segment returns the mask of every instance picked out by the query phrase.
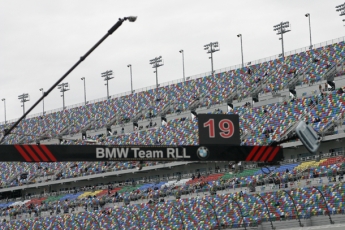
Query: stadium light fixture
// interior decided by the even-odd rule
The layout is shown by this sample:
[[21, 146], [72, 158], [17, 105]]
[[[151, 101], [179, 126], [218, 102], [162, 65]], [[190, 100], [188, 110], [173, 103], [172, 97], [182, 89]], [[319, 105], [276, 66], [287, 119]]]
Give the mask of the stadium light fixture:
[[85, 106], [87, 104], [86, 97], [86, 79], [87, 78], [83, 77], [80, 79], [83, 81], [84, 87], [84, 100]]
[[207, 50], [207, 53], [209, 53], [212, 55], [208, 58], [211, 59], [211, 72], [213, 77], [214, 75], [213, 60], [213, 53], [219, 51], [219, 46], [218, 42], [211, 42], [208, 44], [204, 45], [204, 50]]
[[113, 72], [111, 71], [113, 70], [109, 70], [107, 71], [102, 73], [101, 77], [104, 77], [104, 81], [106, 81], [107, 91], [107, 99], [109, 99], [109, 86], [108, 81], [114, 78], [115, 77], [112, 77]]
[[62, 92], [61, 98], [62, 97], [63, 99], [63, 109], [65, 109], [65, 100], [64, 93], [69, 90], [70, 90], [69, 85], [67, 82], [66, 83], [62, 83], [58, 85], [58, 90], [59, 88], [61, 93]]
[[284, 54], [284, 45], [283, 34], [292, 31], [288, 29], [290, 25], [288, 21], [285, 22], [282, 22], [278, 24], [273, 26], [274, 27], [274, 31], [277, 31], [277, 35], [281, 35], [280, 41], [281, 40], [282, 42], [282, 54], [283, 58], [285, 57]]
[[28, 93], [24, 93], [20, 95], [19, 94], [18, 98], [20, 101], [21, 103], [22, 101], [22, 106], [20, 107], [23, 107], [23, 114], [25, 114], [25, 102], [30, 101], [30, 97]]
[[[43, 116], [45, 114], [44, 105], [44, 99], [42, 100], [43, 108]], [[44, 94], [44, 90], [45, 89], [41, 88], [38, 90], [42, 91], [42, 97]]]
[[136, 16], [127, 16], [129, 17], [120, 18], [95, 45], [84, 54], [84, 56], [81, 56], [77, 62], [55, 83], [49, 88], [47, 92], [45, 92], [41, 98], [37, 101], [34, 104], [28, 111], [13, 124], [12, 125], [9, 129], [5, 130], [4, 134], [0, 141], [0, 145], [4, 141], [5, 137], [10, 134], [13, 129], [31, 112], [43, 99], [51, 93], [51, 91], [55, 89], [70, 73], [82, 62], [108, 37], [114, 33], [122, 24], [123, 22], [127, 20], [130, 22], [135, 22], [137, 18]]
[[242, 64], [242, 69], [244, 66], [243, 51], [242, 38], [242, 34], [239, 34], [236, 36], [240, 38], [241, 46], [241, 50]]
[[345, 3], [341, 4], [337, 6], [336, 7], [336, 11], [341, 13], [340, 14], [339, 16], [341, 16], [345, 15]]
[[126, 20], [126, 19], [130, 22], [135, 22], [137, 18], [137, 16], [131, 16], [123, 18]]
[[130, 68], [130, 73], [131, 87], [131, 93], [133, 94], [134, 93], [133, 88], [132, 75], [132, 65], [130, 64], [128, 64], [127, 67]]
[[[345, 14], [345, 3], [342, 4], [337, 6], [336, 7], [336, 11], [341, 13], [340, 14], [339, 16], [344, 16]], [[343, 21], [345, 21], [344, 19]]]
[[158, 93], [158, 89], [159, 85], [158, 82], [158, 68], [164, 65], [164, 61], [162, 60], [162, 56], [158, 56], [160, 57], [155, 57], [155, 58], [150, 60], [150, 64], [152, 65], [152, 68], [156, 68], [155, 69], [154, 73], [156, 74], [156, 98], [157, 96], [156, 100], [159, 100], [160, 99]]
[[306, 16], [304, 17], [308, 17], [309, 21], [309, 27], [310, 41], [310, 45], [309, 49], [312, 49], [313, 45], [312, 46], [312, 41], [311, 28], [310, 13], [308, 13], [304, 15]]
[[6, 100], [4, 97], [2, 100], [4, 103], [4, 109], [5, 121], [5, 125], [7, 123], [6, 118]]
[[185, 73], [184, 58], [184, 49], [183, 51], [182, 49], [178, 52], [182, 54], [182, 58], [183, 70], [183, 80], [185, 83]]

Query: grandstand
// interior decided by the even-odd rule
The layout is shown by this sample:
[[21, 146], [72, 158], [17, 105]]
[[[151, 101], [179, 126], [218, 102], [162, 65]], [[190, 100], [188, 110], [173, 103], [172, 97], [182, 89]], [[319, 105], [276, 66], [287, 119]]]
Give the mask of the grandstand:
[[[263, 145], [292, 136], [297, 123], [301, 120], [308, 122], [323, 138], [324, 142], [319, 149], [320, 153], [311, 156], [297, 139], [283, 144], [285, 158], [281, 165], [261, 170], [255, 162], [234, 168], [227, 162], [210, 162], [202, 163], [180, 162], [165, 163], [159, 162], [144, 162], [143, 170], [136, 170], [137, 162], [114, 162], [0, 163], [2, 171], [0, 189], [2, 199], [0, 203], [2, 223], [0, 229], [200, 229], [221, 229], [240, 228], [263, 229], [334, 224], [344, 224], [345, 186], [342, 179], [345, 170], [344, 141], [345, 83], [344, 67], [345, 49], [345, 39], [341, 38], [329, 43], [315, 45], [313, 50], [305, 49], [290, 52], [286, 57], [253, 62], [245, 67], [218, 72], [213, 76], [190, 78], [185, 82], [163, 85], [159, 89], [139, 90], [132, 94], [116, 97], [58, 111], [52, 111], [25, 119], [5, 140], [6, 144], [68, 144], [131, 145], [198, 145], [198, 135], [197, 114], [206, 113], [239, 114], [242, 145]], [[0, 125], [0, 130], [8, 128], [12, 123]]]

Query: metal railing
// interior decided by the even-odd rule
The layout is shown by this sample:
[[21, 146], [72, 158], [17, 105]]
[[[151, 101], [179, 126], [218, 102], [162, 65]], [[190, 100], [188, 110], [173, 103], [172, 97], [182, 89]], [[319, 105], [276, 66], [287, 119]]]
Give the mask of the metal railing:
[[292, 163], [303, 162], [316, 160], [329, 158], [332, 157], [341, 156], [345, 156], [345, 153], [341, 151], [337, 151], [339, 152], [328, 153], [318, 154], [310, 156], [296, 158], [290, 159], [286, 159], [281, 162], [285, 164], [288, 163]]

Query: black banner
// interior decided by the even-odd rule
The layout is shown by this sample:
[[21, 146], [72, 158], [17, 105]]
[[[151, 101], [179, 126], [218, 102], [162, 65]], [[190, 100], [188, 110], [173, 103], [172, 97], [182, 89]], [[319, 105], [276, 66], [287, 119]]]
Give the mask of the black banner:
[[198, 114], [199, 141], [200, 145], [208, 144], [233, 145], [238, 146], [241, 142], [240, 138], [239, 117], [237, 114]]
[[268, 162], [276, 162], [282, 160], [283, 156], [283, 152], [281, 147], [265, 146], [241, 146], [219, 145], [183, 146], [116, 146], [94, 145], [0, 145], [0, 161], [43, 162], [72, 161], [245, 161]]

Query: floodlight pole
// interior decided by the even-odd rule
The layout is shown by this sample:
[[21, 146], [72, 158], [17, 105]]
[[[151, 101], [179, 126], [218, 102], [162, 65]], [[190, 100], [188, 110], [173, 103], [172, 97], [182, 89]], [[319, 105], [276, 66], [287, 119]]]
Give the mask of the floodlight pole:
[[130, 64], [126, 66], [130, 68], [130, 73], [131, 87], [131, 93], [133, 93], [133, 89], [132, 76], [132, 65]]
[[1, 100], [4, 101], [4, 109], [5, 121], [5, 125], [7, 123], [6, 118], [6, 99], [4, 98]]
[[107, 90], [107, 99], [109, 99], [109, 91], [108, 78], [107, 80], [107, 84], [106, 82]]
[[284, 47], [283, 34], [288, 32], [292, 30], [290, 30], [284, 29], [289, 27], [289, 23], [287, 20], [286, 22], [282, 22], [274, 26], [274, 31], [278, 31], [277, 34], [277, 35], [281, 35], [280, 41], [281, 39], [282, 43], [282, 55], [283, 59], [285, 57], [284, 52]]
[[25, 102], [29, 101], [30, 100], [29, 98], [29, 94], [25, 93], [24, 93], [20, 95], [19, 94], [18, 98], [20, 101], [21, 103], [22, 101], [23, 113], [25, 116]]
[[[336, 7], [336, 11], [341, 13], [340, 14], [339, 16], [344, 16], [345, 14], [345, 3], [342, 4], [337, 6]], [[342, 20], [345, 21], [345, 19]]]
[[242, 65], [242, 68], [244, 68], [244, 65], [243, 52], [242, 38], [242, 34], [239, 34], [236, 36], [240, 38], [241, 48]]
[[101, 77], [104, 77], [105, 82], [106, 80], [107, 92], [107, 99], [109, 99], [109, 86], [108, 81], [114, 78], [115, 77], [112, 77], [113, 72], [111, 71], [113, 70], [109, 70], [105, 72], [103, 72]]
[[69, 90], [68, 85], [68, 83], [60, 83], [62, 84], [58, 85], [58, 90], [59, 88], [61, 93], [62, 91], [62, 95], [61, 95], [63, 99], [63, 111], [65, 108], [65, 103], [64, 92]]
[[[214, 75], [214, 71], [213, 62], [213, 52], [209, 52], [211, 53], [211, 65], [212, 77]], [[212, 49], [212, 43], [210, 43], [211, 45], [211, 51]]]
[[157, 97], [159, 97], [158, 94], [158, 68], [164, 65], [164, 63], [160, 63], [164, 60], [162, 60], [162, 56], [158, 56], [160, 57], [155, 57], [155, 58], [150, 60], [150, 64], [152, 65], [152, 68], [156, 68], [155, 69], [154, 73], [156, 74], [156, 89]]
[[257, 194], [253, 194], [259, 197], [264, 204], [266, 208], [266, 210], [268, 214], [269, 219], [271, 226], [272, 229], [275, 229], [273, 225], [273, 224], [270, 211], [268, 206], [264, 199], [261, 195]]
[[285, 57], [284, 50], [284, 44], [283, 37], [283, 33], [281, 33], [281, 37], [282, 47], [282, 57], [284, 58]]
[[214, 75], [213, 60], [213, 53], [219, 51], [219, 49], [215, 49], [218, 47], [218, 42], [211, 42], [208, 44], [204, 45], [204, 50], [209, 50], [206, 52], [211, 54], [210, 58], [211, 60], [211, 72], [213, 77]]
[[103, 42], [107, 37], [111, 35], [121, 26], [123, 22], [127, 20], [131, 22], [135, 22], [137, 18], [136, 16], [128, 16], [130, 17], [119, 18], [118, 22], [114, 24], [100, 40], [83, 56], [61, 77], [47, 92], [45, 92], [41, 98], [16, 122], [7, 130], [5, 131], [3, 136], [0, 141], [0, 145], [1, 144], [7, 135], [11, 133], [11, 132], [25, 117], [27, 115], [44, 99], [44, 97], [48, 96], [50, 92], [54, 89], [82, 62]]
[[80, 79], [83, 80], [84, 86], [84, 100], [85, 106], [87, 104], [86, 101], [86, 79], [87, 78], [83, 77]]
[[311, 29], [311, 25], [310, 14], [308, 13], [304, 15], [307, 17], [308, 17], [309, 21], [309, 27], [310, 41], [310, 45], [309, 49], [312, 49], [313, 45], [312, 47], [312, 40]]
[[156, 68], [155, 72], [156, 76], [156, 84], [157, 94], [158, 92], [158, 71], [156, 66], [155, 70]]
[[[43, 108], [43, 116], [45, 114], [44, 109], [44, 99], [42, 100]], [[43, 88], [38, 89], [41, 91], [42, 91], [42, 97], [44, 93]]]
[[182, 54], [182, 58], [183, 70], [183, 80], [185, 83], [185, 72], [184, 59], [184, 50], [183, 50], [178, 51]]

